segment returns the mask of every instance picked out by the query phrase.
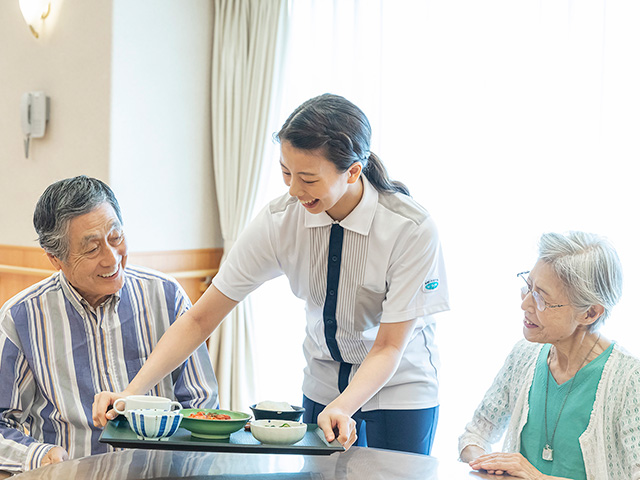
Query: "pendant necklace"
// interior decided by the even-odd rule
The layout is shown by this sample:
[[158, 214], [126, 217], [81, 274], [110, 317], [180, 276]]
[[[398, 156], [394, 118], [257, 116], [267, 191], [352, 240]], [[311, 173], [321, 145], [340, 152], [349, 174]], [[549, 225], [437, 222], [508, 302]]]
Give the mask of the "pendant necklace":
[[553, 461], [553, 443], [560, 417], [566, 403], [567, 399], [573, 388], [577, 374], [585, 364], [589, 356], [592, 352], [599, 341], [600, 333], [595, 342], [587, 354], [580, 367], [572, 379], [567, 394], [566, 394], [557, 417], [551, 438], [549, 439], [547, 423], [547, 404], [550, 374], [550, 360], [548, 360], [547, 379], [545, 399], [545, 408], [544, 412], [545, 424], [545, 433], [546, 443], [542, 451], [542, 459], [549, 462]]

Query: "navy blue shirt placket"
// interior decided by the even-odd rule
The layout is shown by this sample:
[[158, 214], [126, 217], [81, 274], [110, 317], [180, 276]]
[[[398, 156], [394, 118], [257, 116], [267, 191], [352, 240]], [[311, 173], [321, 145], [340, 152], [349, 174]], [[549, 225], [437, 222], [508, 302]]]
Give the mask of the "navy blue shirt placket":
[[336, 312], [341, 262], [344, 229], [339, 224], [335, 223], [331, 228], [329, 244], [326, 297], [323, 312], [325, 339], [331, 355], [334, 360], [340, 363], [340, 368], [338, 382], [339, 391], [343, 392], [347, 385], [351, 369], [351, 364], [345, 363], [339, 350], [336, 338], [337, 326]]

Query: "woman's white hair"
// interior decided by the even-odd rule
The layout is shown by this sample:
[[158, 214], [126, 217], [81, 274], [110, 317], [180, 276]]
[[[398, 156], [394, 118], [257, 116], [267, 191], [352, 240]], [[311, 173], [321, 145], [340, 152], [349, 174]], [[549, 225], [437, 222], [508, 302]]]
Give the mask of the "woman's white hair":
[[608, 240], [598, 235], [589, 233], [573, 231], [566, 234], [552, 233], [543, 234], [539, 243], [539, 259], [550, 265], [565, 287], [571, 304], [581, 312], [587, 312], [592, 305], [600, 305], [604, 306], [604, 313], [588, 328], [592, 331], [596, 330], [609, 316], [612, 309], [619, 301], [622, 291], [622, 267], [616, 251]]

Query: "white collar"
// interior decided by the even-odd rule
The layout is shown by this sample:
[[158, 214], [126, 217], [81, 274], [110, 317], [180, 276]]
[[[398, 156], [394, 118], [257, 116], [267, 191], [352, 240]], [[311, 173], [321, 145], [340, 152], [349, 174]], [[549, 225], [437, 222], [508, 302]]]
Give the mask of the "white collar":
[[337, 223], [344, 228], [355, 232], [362, 235], [368, 235], [376, 212], [378, 201], [378, 191], [373, 187], [364, 174], [361, 175], [363, 186], [363, 195], [356, 207], [340, 222], [334, 221], [325, 211], [318, 214], [312, 214], [305, 210], [305, 227], [308, 228], [322, 227]]

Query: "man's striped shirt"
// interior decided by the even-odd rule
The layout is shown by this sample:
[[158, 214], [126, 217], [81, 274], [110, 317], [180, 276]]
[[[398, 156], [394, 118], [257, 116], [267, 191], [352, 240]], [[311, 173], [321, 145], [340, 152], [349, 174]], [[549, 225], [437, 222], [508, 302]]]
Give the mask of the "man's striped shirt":
[[[0, 470], [19, 471], [37, 468], [46, 452], [54, 445], [62, 446], [74, 458], [111, 451], [113, 447], [97, 442], [102, 430], [93, 426], [92, 409], [94, 395], [102, 391], [123, 391], [139, 370], [164, 332], [191, 304], [183, 289], [175, 280], [158, 272], [140, 267], [126, 267], [124, 287], [94, 310], [69, 283], [61, 271], [17, 294], [0, 309]], [[150, 393], [175, 399], [186, 408], [213, 408], [217, 406], [217, 384], [207, 349], [204, 343], [175, 371], [160, 382]]]

